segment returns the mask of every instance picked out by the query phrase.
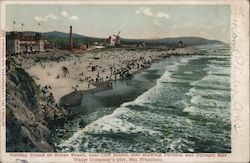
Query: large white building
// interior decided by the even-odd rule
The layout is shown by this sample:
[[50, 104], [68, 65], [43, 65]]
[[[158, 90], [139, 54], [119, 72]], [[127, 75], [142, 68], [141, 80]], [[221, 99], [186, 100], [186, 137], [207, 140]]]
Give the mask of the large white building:
[[44, 38], [41, 33], [37, 33], [34, 35], [25, 35], [21, 32], [11, 32], [9, 33], [11, 34], [7, 35], [6, 48], [7, 46], [6, 50], [8, 54], [24, 54], [40, 52], [44, 51], [44, 49], [45, 43]]

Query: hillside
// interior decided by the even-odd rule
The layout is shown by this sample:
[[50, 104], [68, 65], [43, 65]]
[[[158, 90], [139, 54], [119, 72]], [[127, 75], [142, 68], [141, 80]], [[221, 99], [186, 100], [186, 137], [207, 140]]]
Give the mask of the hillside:
[[[166, 45], [171, 46], [178, 45], [179, 41], [181, 41], [185, 44], [184, 45], [190, 46], [194, 45], [213, 44], [219, 44], [223, 43], [223, 42], [216, 40], [211, 40], [199, 37], [177, 37], [176, 38], [172, 38], [152, 39], [131, 39], [121, 38], [121, 44], [124, 45], [134, 45], [139, 43], [144, 42], [148, 45], [153, 46], [162, 45]], [[44, 35], [49, 39], [51, 39], [56, 42], [62, 42], [66, 43], [68, 40], [69, 35], [70, 34], [61, 32], [55, 31], [51, 32], [44, 33]], [[79, 42], [88, 43], [92, 44], [94, 42], [103, 42], [108, 38], [100, 38], [90, 37], [83, 35], [73, 33], [72, 35], [74, 39], [74, 41]]]
[[[176, 37], [175, 38], [171, 38], [151, 39], [135, 39], [121, 38], [121, 44], [124, 45], [136, 45], [140, 43], [144, 42], [149, 46], [156, 46], [161, 45], [174, 46], [178, 45], [179, 41], [181, 41], [187, 46], [197, 45], [210, 44], [223, 44], [223, 42], [216, 40], [211, 40], [199, 37]], [[64, 44], [68, 42], [69, 34], [69, 33], [62, 32], [56, 31], [50, 31], [52, 32], [47, 32], [43, 33], [46, 39], [55, 43], [56, 44]], [[105, 43], [105, 42], [107, 38], [99, 38], [87, 36], [79, 34], [74, 33], [72, 34], [74, 42], [86, 43], [93, 44], [94, 42]], [[23, 34], [30, 35], [34, 34], [36, 33], [31, 31], [27, 31]], [[9, 32], [6, 33], [9, 34]]]
[[[44, 33], [45, 38], [48, 40], [53, 42], [57, 44], [64, 44], [68, 42], [69, 34], [69, 33], [60, 32], [56, 31], [52, 31], [54, 32], [48, 32]], [[78, 34], [73, 33], [72, 35], [74, 42], [86, 43], [93, 44], [95, 42], [104, 42], [105, 40], [105, 38], [100, 38], [90, 37]]]
[[33, 79], [21, 68], [17, 65], [13, 59], [12, 60], [8, 60], [6, 66], [7, 70], [6, 81], [7, 85], [6, 124], [6, 152], [39, 152], [48, 151], [52, 152], [55, 151], [54, 142], [52, 135], [53, 133], [53, 127], [57, 124], [66, 120], [68, 113], [65, 109], [55, 105], [49, 101], [49, 97], [46, 95], [41, 93], [39, 89], [40, 89], [35, 83]]
[[148, 45], [169, 45], [171, 46], [178, 45], [179, 41], [182, 41], [184, 44], [185, 45], [191, 46], [194, 45], [213, 44], [219, 44], [223, 43], [223, 42], [215, 40], [210, 40], [198, 37], [175, 37], [177, 38], [172, 38], [154, 39], [123, 39], [122, 38], [121, 43], [126, 44], [134, 44], [140, 42], [144, 42]]
[[[152, 46], [163, 45], [173, 46], [178, 45], [179, 41], [181, 41], [185, 44], [184, 45], [190, 46], [194, 45], [211, 44], [219, 44], [223, 43], [223, 42], [216, 40], [211, 40], [203, 38], [197, 37], [177, 37], [176, 38], [172, 38], [152, 39], [131, 39], [121, 38], [121, 44], [124, 45], [134, 45], [143, 42], [145, 42], [147, 46], [148, 45]], [[60, 32], [56, 31], [52, 31], [54, 32], [48, 32], [43, 34], [50, 40], [52, 40], [58, 43], [60, 42], [64, 42], [65, 43], [68, 41], [69, 33]], [[74, 41], [79, 42], [87, 43], [91, 44], [94, 42], [103, 42], [108, 38], [101, 38], [89, 37], [84, 35], [76, 34], [73, 33], [72, 35], [74, 39]]]

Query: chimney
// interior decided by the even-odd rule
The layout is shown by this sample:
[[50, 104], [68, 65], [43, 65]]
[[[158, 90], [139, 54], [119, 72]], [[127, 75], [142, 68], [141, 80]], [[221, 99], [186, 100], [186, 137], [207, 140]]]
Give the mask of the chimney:
[[70, 31], [69, 44], [70, 47], [69, 47], [71, 51], [73, 49], [73, 45], [72, 36], [72, 26], [70, 26]]

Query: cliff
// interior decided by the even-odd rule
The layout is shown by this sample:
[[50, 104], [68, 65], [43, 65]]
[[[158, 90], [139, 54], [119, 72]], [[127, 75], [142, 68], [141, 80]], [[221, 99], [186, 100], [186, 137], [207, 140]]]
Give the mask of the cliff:
[[14, 59], [10, 60], [7, 60], [6, 67], [6, 86], [7, 90], [6, 101], [6, 148], [7, 152], [52, 152], [56, 149], [54, 148], [53, 131], [53, 127], [56, 125], [64, 122], [69, 114], [64, 108], [60, 107], [53, 103], [50, 96], [45, 93], [40, 91], [41, 88], [35, 84], [34, 80], [19, 66], [15, 64]]

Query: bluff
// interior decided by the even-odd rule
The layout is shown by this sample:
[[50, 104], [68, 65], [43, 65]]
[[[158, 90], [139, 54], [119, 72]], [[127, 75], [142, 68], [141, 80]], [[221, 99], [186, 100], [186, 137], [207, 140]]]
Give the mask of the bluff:
[[6, 65], [6, 130], [6, 148], [7, 152], [51, 152], [55, 151], [53, 136], [53, 129], [55, 126], [64, 122], [69, 114], [65, 109], [52, 103], [46, 95], [41, 92], [39, 87], [29, 75], [27, 72], [18, 65], [17, 65], [13, 59], [8, 59]]

